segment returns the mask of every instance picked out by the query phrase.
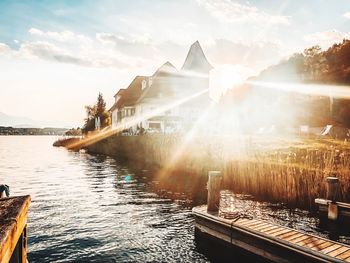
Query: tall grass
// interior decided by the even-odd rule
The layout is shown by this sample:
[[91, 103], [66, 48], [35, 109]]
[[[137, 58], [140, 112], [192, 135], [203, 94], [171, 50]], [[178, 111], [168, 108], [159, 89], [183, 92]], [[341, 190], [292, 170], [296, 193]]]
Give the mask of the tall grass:
[[325, 181], [326, 176], [337, 176], [340, 181], [340, 201], [350, 202], [350, 145], [346, 142], [327, 139], [258, 137], [244, 136], [237, 137], [229, 136], [200, 136], [186, 140], [185, 136], [175, 135], [150, 135], [146, 136], [128, 136], [122, 137], [114, 136], [88, 148], [94, 152], [98, 152], [116, 156], [121, 155], [130, 160], [132, 164], [140, 166], [148, 165], [157, 168], [162, 182], [168, 178], [172, 183], [177, 184], [173, 176], [180, 173], [189, 175], [192, 188], [198, 191], [205, 191], [203, 182], [207, 181], [207, 170], [223, 170], [225, 188], [230, 189], [237, 193], [251, 194], [259, 199], [275, 202], [283, 202], [292, 207], [314, 208], [314, 199], [318, 197], [325, 197], [326, 186]]

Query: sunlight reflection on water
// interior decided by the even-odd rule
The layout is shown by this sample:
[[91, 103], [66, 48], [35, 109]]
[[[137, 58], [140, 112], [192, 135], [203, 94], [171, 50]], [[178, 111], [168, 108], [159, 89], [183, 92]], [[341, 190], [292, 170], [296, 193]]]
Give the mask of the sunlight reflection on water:
[[[187, 179], [182, 187], [177, 176], [175, 189], [164, 189], [165, 184], [153, 181], [151, 172], [146, 170], [136, 171], [109, 157], [68, 151], [62, 148], [51, 147], [56, 137], [32, 136], [0, 136], [0, 183], [9, 184], [12, 196], [30, 194], [32, 198], [29, 216], [29, 262], [204, 262], [210, 261], [229, 262], [239, 254], [231, 249], [227, 256], [220, 248], [194, 238], [193, 219], [190, 208], [204, 200], [179, 190], [189, 183]], [[290, 210], [282, 206], [254, 201], [250, 197], [239, 195], [233, 196], [227, 192], [226, 197], [235, 203], [232, 208], [257, 218], [271, 220], [279, 224], [327, 237], [330, 233], [318, 226], [318, 219], [301, 210]], [[349, 243], [348, 235], [333, 238]]]
[[158, 194], [145, 191], [150, 183], [145, 175], [137, 176], [132, 174], [127, 167], [121, 165], [111, 158], [67, 151], [62, 148], [55, 148], [51, 146], [55, 138], [51, 137], [0, 137], [0, 181], [10, 184], [12, 195], [31, 194], [32, 202], [29, 215], [29, 262], [127, 262], [166, 261], [207, 261], [206, 257], [196, 250], [193, 233], [193, 221], [190, 208], [183, 207], [167, 198], [162, 198]]

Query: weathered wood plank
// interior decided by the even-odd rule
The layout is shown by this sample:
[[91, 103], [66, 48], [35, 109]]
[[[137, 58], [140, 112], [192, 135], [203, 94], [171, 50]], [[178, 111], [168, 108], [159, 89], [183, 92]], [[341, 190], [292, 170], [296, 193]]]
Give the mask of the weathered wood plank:
[[284, 229], [283, 229], [277, 232], [271, 233], [270, 234], [270, 235], [275, 237], [282, 234], [292, 232], [292, 230], [286, 228]]
[[328, 247], [333, 245], [335, 243], [331, 242], [327, 241], [328, 242], [322, 243], [323, 244], [310, 248], [313, 250], [315, 250], [319, 251], [324, 249]]
[[302, 235], [296, 238], [289, 240], [291, 243], [297, 243], [301, 241], [310, 237], [311, 236], [309, 236], [305, 234]]
[[[340, 262], [345, 261], [350, 262], [350, 246], [343, 244], [310, 234], [306, 233], [283, 226], [279, 226], [262, 220], [238, 220], [238, 224], [234, 224], [230, 221], [210, 215], [210, 217], [204, 220], [210, 220], [202, 223], [208, 227], [217, 235], [216, 232], [226, 237], [221, 237], [221, 240], [225, 240], [230, 243], [257, 254], [275, 262]], [[200, 221], [205, 219], [195, 219]], [[212, 223], [208, 222], [213, 219]]]
[[298, 232], [296, 234], [285, 238], [282, 240], [289, 241], [296, 238], [301, 236], [305, 234]]
[[[30, 202], [30, 196], [23, 196], [19, 197], [15, 197], [7, 198], [0, 199], [0, 212], [1, 216], [0, 221], [0, 262], [5, 263], [9, 262], [13, 252], [24, 230], [27, 223], [27, 215]], [[26, 261], [26, 252], [24, 255], [22, 252], [22, 260]]]
[[277, 235], [278, 238], [283, 239], [287, 238], [293, 235], [298, 234], [299, 233], [294, 230], [291, 230], [291, 232], [283, 234]]
[[349, 250], [350, 250], [348, 247], [345, 247], [343, 246], [339, 248], [329, 253], [328, 252], [328, 256], [336, 257], [337, 256], [340, 254], [341, 254]]
[[346, 251], [336, 256], [336, 258], [342, 259], [343, 260], [349, 257], [350, 257], [350, 250], [349, 250], [347, 251]]
[[318, 239], [318, 240], [311, 242], [305, 245], [305, 247], [310, 248], [315, 248], [315, 250], [321, 250], [317, 248], [322, 244], [327, 242], [326, 241], [321, 239]]
[[271, 235], [282, 231], [286, 229], [278, 226], [276, 229], [274, 229], [264, 232], [267, 234], [271, 236], [273, 236]]
[[251, 222], [251, 219], [243, 218], [238, 219], [236, 222], [235, 220], [235, 224], [243, 225], [244, 223]]
[[305, 246], [310, 243], [313, 243], [321, 239], [317, 238], [318, 237], [312, 237], [312, 235], [309, 239], [303, 240], [299, 242], [296, 243], [296, 244], [301, 246]]
[[251, 222], [243, 223], [242, 226], [249, 227], [250, 227], [264, 223], [263, 221], [257, 220], [251, 220]]
[[258, 231], [262, 231], [261, 230], [269, 228], [274, 227], [274, 226], [268, 223], [265, 223], [251, 227], [248, 228]]
[[341, 247], [341, 245], [339, 244], [332, 244], [332, 245], [328, 247], [323, 249], [324, 250], [319, 251], [326, 254], [332, 251]]

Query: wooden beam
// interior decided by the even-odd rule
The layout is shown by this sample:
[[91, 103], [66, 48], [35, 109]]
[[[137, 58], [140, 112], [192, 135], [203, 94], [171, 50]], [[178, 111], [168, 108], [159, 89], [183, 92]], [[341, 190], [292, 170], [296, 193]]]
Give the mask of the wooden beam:
[[[27, 222], [27, 218], [28, 210], [30, 203], [30, 196], [25, 196], [23, 197], [14, 197], [2, 199], [1, 198], [0, 202], [4, 202], [12, 198], [22, 198], [22, 202], [17, 209], [18, 210], [15, 217], [8, 219], [6, 226], [6, 233], [0, 233], [5, 235], [0, 237], [0, 263], [7, 263], [9, 262], [14, 251], [21, 236], [25, 230]], [[21, 258], [22, 262], [26, 262], [26, 252], [22, 254]], [[6, 212], [5, 215], [6, 218]]]

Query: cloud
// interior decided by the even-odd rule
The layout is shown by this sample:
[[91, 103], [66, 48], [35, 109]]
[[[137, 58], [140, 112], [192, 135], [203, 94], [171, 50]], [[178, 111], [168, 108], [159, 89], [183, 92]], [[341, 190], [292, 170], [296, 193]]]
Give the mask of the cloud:
[[244, 22], [248, 22], [268, 24], [280, 24], [289, 25], [289, 17], [278, 15], [271, 15], [265, 12], [260, 10], [256, 7], [250, 5], [246, 5], [234, 2], [227, 0], [197, 0], [198, 4], [206, 8], [211, 15], [216, 18], [220, 21], [225, 23]]
[[126, 64], [113, 57], [98, 57], [79, 55], [80, 54], [74, 55], [66, 50], [59, 47], [49, 42], [38, 41], [36, 42], [31, 42], [22, 44], [18, 52], [22, 57], [29, 58], [38, 58], [49, 61], [72, 64], [89, 67], [123, 67], [127, 66]]
[[39, 35], [40, 36], [44, 34], [44, 32], [36, 28], [30, 28], [28, 32], [33, 35]]
[[320, 45], [323, 47], [327, 47], [340, 42], [344, 39], [346, 39], [350, 38], [350, 34], [348, 33], [342, 32], [335, 30], [327, 30], [329, 31], [316, 32], [308, 35], [304, 37], [304, 40], [311, 43]]
[[243, 65], [250, 68], [254, 70], [260, 70], [265, 67], [272, 64], [278, 62], [282, 58], [282, 54], [280, 46], [278, 43], [268, 42], [253, 42], [233, 41], [225, 39], [216, 39], [212, 44], [205, 48], [208, 59], [212, 62], [216, 64], [228, 64]]
[[123, 36], [118, 35], [109, 33], [96, 33], [96, 39], [104, 44], [112, 44], [118, 51], [126, 53], [132, 56], [152, 57], [152, 56], [156, 55], [156, 50], [154, 45], [149, 38], [139, 38], [137, 39], [133, 37], [129, 37], [127, 38]]
[[50, 39], [60, 42], [81, 42], [85, 44], [87, 44], [91, 43], [91, 39], [88, 37], [81, 34], [76, 34], [72, 31], [66, 30], [59, 32], [51, 31], [47, 31], [45, 32], [39, 29], [35, 28], [30, 28], [28, 32], [32, 35], [43, 38]]
[[343, 17], [347, 19], [350, 19], [350, 12], [347, 12], [343, 14]]
[[8, 53], [6, 52], [10, 51], [10, 47], [7, 45], [3, 43], [0, 43], [0, 54], [3, 53]]

